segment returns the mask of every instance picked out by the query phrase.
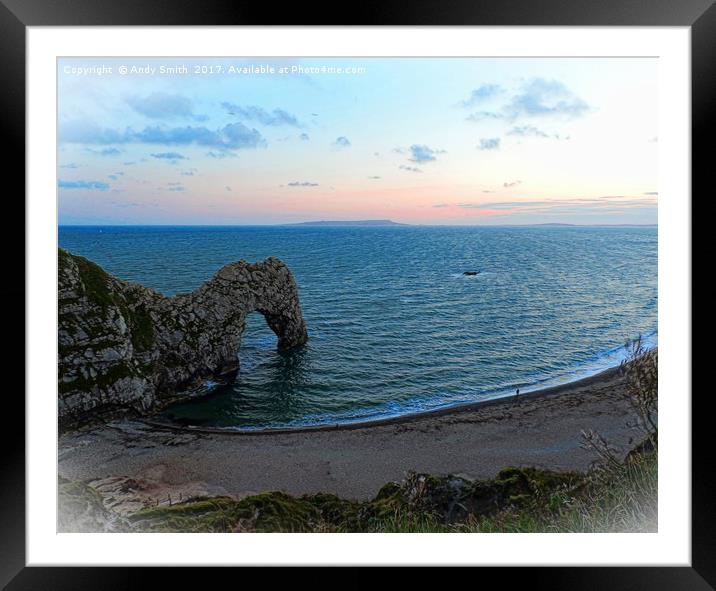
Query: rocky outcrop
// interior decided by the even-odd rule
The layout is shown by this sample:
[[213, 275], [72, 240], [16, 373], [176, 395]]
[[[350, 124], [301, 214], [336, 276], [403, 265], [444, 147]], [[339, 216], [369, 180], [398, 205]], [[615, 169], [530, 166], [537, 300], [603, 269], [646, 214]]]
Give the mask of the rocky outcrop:
[[187, 391], [207, 380], [234, 376], [239, 368], [238, 353], [247, 315], [255, 310], [261, 313], [278, 338], [278, 350], [285, 350], [302, 345], [308, 337], [300, 306], [297, 287], [289, 268], [275, 257], [253, 264], [242, 261], [226, 265], [207, 282], [192, 293], [166, 297], [151, 289], [113, 277], [93, 262], [60, 249], [58, 256], [58, 321], [59, 417], [61, 427], [81, 423], [92, 417], [109, 417], [127, 413], [143, 414], [185, 396]]

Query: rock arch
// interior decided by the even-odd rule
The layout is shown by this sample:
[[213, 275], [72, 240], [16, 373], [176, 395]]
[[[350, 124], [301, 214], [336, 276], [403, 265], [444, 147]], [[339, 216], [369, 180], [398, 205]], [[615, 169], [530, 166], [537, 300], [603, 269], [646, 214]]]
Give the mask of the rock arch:
[[305, 344], [308, 336], [300, 305], [297, 285], [288, 267], [280, 260], [272, 257], [257, 263], [242, 261], [224, 266], [208, 281], [191, 293], [167, 297], [141, 285], [127, 282], [110, 275], [94, 263], [60, 250], [58, 282], [59, 294], [59, 414], [61, 423], [77, 423], [93, 416], [110, 416], [126, 412], [145, 413], [185, 396], [186, 391], [207, 380], [230, 376], [239, 370], [238, 354], [247, 314], [255, 311], [262, 314], [278, 338], [277, 347], [283, 351]]

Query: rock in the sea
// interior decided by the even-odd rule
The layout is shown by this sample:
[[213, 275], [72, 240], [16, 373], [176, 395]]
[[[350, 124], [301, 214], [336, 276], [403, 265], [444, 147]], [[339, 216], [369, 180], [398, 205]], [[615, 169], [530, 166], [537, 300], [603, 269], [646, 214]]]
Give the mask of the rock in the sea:
[[166, 297], [148, 288], [113, 277], [93, 262], [59, 249], [58, 287], [59, 417], [61, 427], [80, 424], [92, 417], [110, 417], [125, 413], [142, 414], [176, 400], [189, 390], [205, 381], [233, 375], [239, 370], [238, 353], [247, 315], [255, 310], [261, 313], [278, 338], [278, 350], [285, 350], [305, 344], [308, 337], [300, 306], [297, 286], [291, 272], [284, 263], [273, 257], [254, 264], [243, 261], [226, 265], [208, 281], [192, 293]]
[[479, 274], [479, 271], [466, 271], [462, 273], [464, 274], [462, 275], [469, 276], [474, 276]]

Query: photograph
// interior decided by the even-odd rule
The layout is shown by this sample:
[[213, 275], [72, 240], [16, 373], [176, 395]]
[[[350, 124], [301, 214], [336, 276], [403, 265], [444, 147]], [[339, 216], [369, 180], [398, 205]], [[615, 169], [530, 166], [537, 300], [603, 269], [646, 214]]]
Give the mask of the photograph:
[[252, 56], [65, 56], [56, 58], [57, 366], [57, 533], [449, 533], [454, 534], [659, 533], [658, 434], [659, 268], [664, 252], [658, 248], [660, 182], [671, 163], [660, 161], [659, 56], [508, 57]]

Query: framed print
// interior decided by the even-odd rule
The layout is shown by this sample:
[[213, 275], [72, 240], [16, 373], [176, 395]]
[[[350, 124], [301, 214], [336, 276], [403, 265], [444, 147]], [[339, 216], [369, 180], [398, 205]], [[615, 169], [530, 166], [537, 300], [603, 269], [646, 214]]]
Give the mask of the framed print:
[[[157, 2], [151, 9], [9, 2], [3, 4], [5, 135], [15, 146], [8, 171], [24, 170], [25, 201], [13, 200], [15, 219], [25, 218], [26, 235], [5, 231], [8, 263], [25, 282], [25, 400], [8, 396], [2, 520], [3, 583], [10, 589], [124, 587], [149, 576], [146, 566], [510, 566], [503, 577], [551, 588], [631, 587], [709, 589], [715, 581], [713, 519], [708, 485], [693, 474], [707, 467], [703, 402], [692, 395], [691, 306], [691, 186], [704, 176], [706, 151], [691, 148], [704, 132], [713, 97], [714, 9], [710, 2], [660, 5], [571, 3], [485, 7], [459, 2], [447, 8], [385, 5], [371, 13], [358, 11], [353, 24], [306, 25], [304, 16], [282, 13], [278, 22], [256, 7], [235, 13], [212, 3], [181, 14]], [[3, 292], [9, 311], [20, 307], [19, 279]], [[25, 244], [24, 271], [17, 252]]]

